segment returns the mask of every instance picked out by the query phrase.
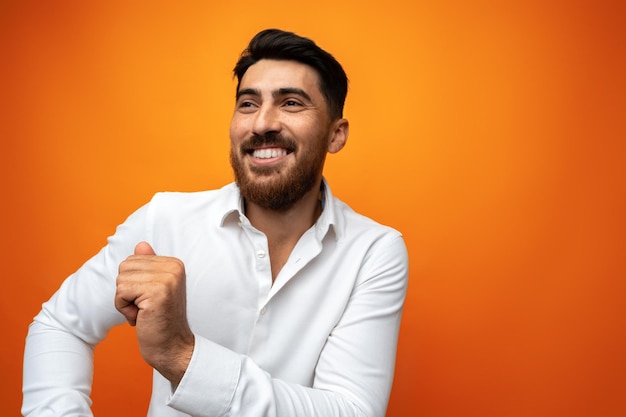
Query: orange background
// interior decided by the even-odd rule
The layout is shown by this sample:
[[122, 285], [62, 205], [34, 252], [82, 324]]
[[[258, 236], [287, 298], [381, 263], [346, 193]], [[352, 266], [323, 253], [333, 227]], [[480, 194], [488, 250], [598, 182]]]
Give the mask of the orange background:
[[[228, 128], [235, 88], [230, 72], [242, 48], [259, 29], [278, 26], [311, 37], [343, 62], [351, 81], [346, 113], [352, 124], [347, 149], [329, 158], [326, 174], [336, 195], [359, 211], [404, 232], [411, 259], [410, 287], [401, 331], [396, 378], [388, 417], [506, 416], [626, 416], [626, 266], [624, 254], [626, 246], [626, 127], [626, 8], [624, 2], [582, 1], [443, 2], [390, 0], [378, 2], [324, 0], [312, 2], [176, 2], [74, 1], [44, 2], [0, 1], [1, 88], [0, 115], [3, 237], [0, 241], [3, 275], [0, 306], [3, 346], [0, 358], [0, 415], [17, 415], [21, 400], [21, 359], [27, 325], [64, 278], [101, 247], [116, 225], [159, 190], [195, 190], [218, 187], [232, 180], [228, 159]], [[132, 329], [123, 325], [97, 348], [93, 398], [96, 415], [144, 415], [149, 396], [150, 370], [141, 361]]]

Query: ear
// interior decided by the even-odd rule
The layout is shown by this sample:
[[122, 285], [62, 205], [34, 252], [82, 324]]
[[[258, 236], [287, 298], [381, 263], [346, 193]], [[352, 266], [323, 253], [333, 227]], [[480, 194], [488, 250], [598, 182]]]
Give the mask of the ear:
[[340, 151], [344, 147], [346, 143], [348, 138], [349, 128], [349, 123], [347, 119], [340, 118], [332, 124], [334, 125], [331, 135], [332, 135], [328, 144], [328, 152], [332, 154]]

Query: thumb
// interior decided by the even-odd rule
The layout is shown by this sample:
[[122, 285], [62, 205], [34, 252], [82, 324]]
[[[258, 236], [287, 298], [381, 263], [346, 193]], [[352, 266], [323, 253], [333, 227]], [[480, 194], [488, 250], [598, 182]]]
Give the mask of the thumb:
[[137, 255], [156, 255], [156, 254], [150, 244], [144, 241], [137, 244], [135, 248], [134, 254]]

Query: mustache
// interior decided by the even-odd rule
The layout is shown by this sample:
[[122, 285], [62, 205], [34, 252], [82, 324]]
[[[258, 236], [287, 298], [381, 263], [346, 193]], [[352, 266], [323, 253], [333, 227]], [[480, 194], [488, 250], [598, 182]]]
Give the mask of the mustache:
[[269, 147], [267, 146], [283, 148], [292, 153], [297, 147], [295, 141], [278, 133], [271, 132], [263, 135], [254, 134], [243, 142], [241, 145], [241, 150], [245, 153], [260, 147]]

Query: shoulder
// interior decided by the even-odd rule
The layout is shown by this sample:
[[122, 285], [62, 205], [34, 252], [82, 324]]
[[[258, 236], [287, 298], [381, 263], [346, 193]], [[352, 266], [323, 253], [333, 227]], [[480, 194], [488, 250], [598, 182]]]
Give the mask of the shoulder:
[[148, 227], [158, 230], [179, 230], [192, 228], [196, 225], [206, 224], [215, 227], [220, 226], [226, 217], [240, 209], [240, 195], [237, 186], [233, 183], [219, 189], [193, 192], [160, 192], [155, 194], [145, 208], [145, 217]]
[[219, 189], [191, 192], [160, 192], [155, 194], [152, 198], [149, 204], [150, 209], [153, 213], [170, 214], [177, 214], [185, 215], [199, 211], [205, 212], [209, 209], [214, 209], [218, 211], [225, 211], [231, 208], [237, 208], [239, 201], [239, 193], [237, 187], [232, 183]]
[[334, 222], [332, 226], [339, 246], [347, 249], [351, 254], [360, 253], [367, 259], [377, 259], [382, 263], [405, 265], [408, 261], [408, 253], [402, 233], [391, 226], [385, 225], [371, 218], [357, 212], [348, 205], [335, 197], [330, 200]]
[[338, 256], [359, 263], [358, 283], [362, 284], [366, 282], [378, 282], [385, 286], [394, 285], [400, 292], [405, 291], [408, 274], [408, 252], [402, 233], [396, 229], [357, 212], [336, 197], [332, 201], [335, 222], [333, 226], [336, 230], [337, 244], [334, 248]]
[[371, 218], [356, 211], [347, 204], [335, 196], [330, 200], [335, 224], [338, 229], [338, 235], [349, 240], [360, 238], [367, 236], [371, 239], [398, 239], [402, 240], [402, 233], [393, 227], [383, 224]]

